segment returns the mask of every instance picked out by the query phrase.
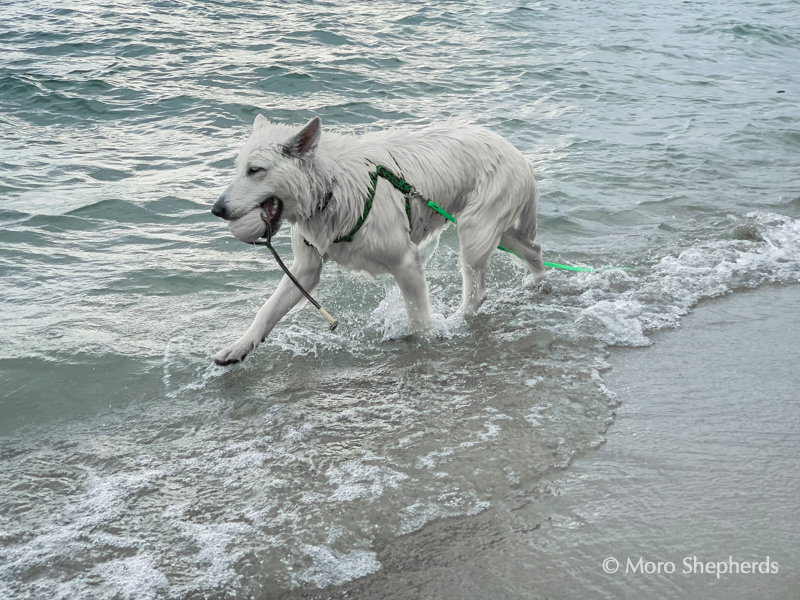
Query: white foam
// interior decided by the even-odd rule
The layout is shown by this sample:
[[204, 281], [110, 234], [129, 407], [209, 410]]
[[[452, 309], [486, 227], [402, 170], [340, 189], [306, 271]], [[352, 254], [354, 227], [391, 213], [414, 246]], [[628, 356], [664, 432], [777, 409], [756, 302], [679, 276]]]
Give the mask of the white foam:
[[[635, 276], [609, 272], [594, 273], [586, 278], [592, 286], [579, 297], [583, 307], [575, 322], [581, 334], [597, 337], [609, 345], [645, 346], [651, 343], [646, 334], [652, 331], [673, 326], [700, 301], [724, 295], [738, 288], [751, 288], [766, 283], [800, 283], [800, 221], [771, 213], [755, 212], [747, 215], [748, 220], [760, 229], [764, 242], [728, 239], [699, 244], [683, 251], [677, 256], [666, 256], [638, 281]], [[607, 285], [611, 277], [627, 279], [632, 285], [626, 290], [617, 293]]]
[[328, 469], [325, 474], [330, 484], [337, 487], [330, 496], [331, 500], [338, 502], [349, 502], [362, 498], [374, 500], [380, 497], [387, 489], [399, 489], [401, 481], [408, 479], [407, 474], [385, 467], [364, 464], [359, 461], [348, 461]]
[[530, 408], [530, 413], [524, 416], [525, 420], [535, 427], [541, 426], [543, 422], [549, 420], [550, 416], [546, 413], [552, 408], [552, 404], [549, 403], [543, 406], [535, 406]]
[[639, 346], [647, 346], [652, 343], [644, 334], [643, 320], [645, 308], [640, 302], [633, 300], [628, 301], [620, 299], [612, 301], [602, 300], [583, 310], [577, 322], [588, 335], [596, 335], [606, 343], [612, 345]]
[[303, 545], [300, 549], [312, 559], [312, 565], [300, 573], [292, 576], [292, 581], [295, 586], [306, 584], [321, 588], [331, 585], [339, 585], [378, 571], [381, 565], [375, 552], [364, 550], [353, 550], [349, 552], [337, 552], [327, 545], [314, 546], [310, 545]]
[[[483, 413], [470, 418], [470, 421], [481, 421], [485, 431], [477, 430], [468, 432], [468, 439], [460, 442], [455, 446], [445, 446], [416, 458], [415, 468], [432, 470], [441, 464], [450, 460], [452, 456], [456, 455], [459, 449], [471, 448], [496, 439], [500, 436], [502, 429], [497, 421], [506, 420], [513, 421], [513, 418], [489, 407]], [[483, 421], [488, 413], [488, 419]]]
[[481, 500], [471, 491], [454, 491], [438, 495], [435, 501], [429, 500], [423, 501], [419, 500], [413, 504], [402, 509], [399, 514], [401, 522], [397, 535], [405, 535], [420, 529], [432, 521], [443, 518], [450, 518], [460, 516], [470, 516], [478, 514], [492, 506], [489, 501]]
[[371, 314], [371, 322], [378, 328], [381, 333], [381, 341], [385, 341], [406, 335], [409, 331], [404, 302], [399, 287], [395, 284], [389, 284], [387, 279], [386, 293], [378, 306]]
[[92, 571], [103, 579], [109, 589], [109, 597], [121, 598], [123, 600], [150, 600], [164, 595], [169, 589], [169, 584], [165, 575], [155, 567], [156, 561], [150, 553], [142, 553], [131, 557], [115, 559], [97, 565]]
[[237, 539], [254, 534], [254, 529], [245, 523], [235, 522], [211, 523], [197, 523], [186, 521], [176, 521], [175, 525], [186, 535], [191, 537], [200, 548], [192, 560], [198, 568], [196, 577], [192, 584], [192, 588], [212, 589], [216, 586], [233, 584], [238, 577], [233, 567], [240, 553], [229, 551], [228, 546]]
[[[384, 342], [411, 334], [403, 298], [398, 285], [393, 280], [384, 279], [386, 289], [385, 295], [378, 306], [371, 313], [368, 325], [377, 329], [380, 334], [380, 341]], [[444, 301], [446, 293], [435, 286], [431, 286], [430, 291], [431, 310], [430, 329], [430, 334], [440, 339], [447, 339], [465, 334], [467, 330], [466, 323], [460, 311], [452, 310]]]
[[[29, 570], [48, 569], [53, 557], [82, 553], [87, 547], [104, 546], [127, 550], [138, 546], [138, 540], [109, 534], [100, 530], [99, 526], [118, 521], [126, 510], [126, 498], [150, 486], [153, 481], [162, 477], [164, 473], [158, 470], [146, 470], [142, 472], [118, 474], [93, 479], [87, 492], [70, 503], [65, 511], [54, 519], [57, 524], [35, 531], [24, 544], [0, 552], [0, 579], [11, 579], [15, 575]], [[57, 597], [73, 598], [75, 585], [67, 584], [58, 587]], [[142, 570], [148, 560], [145, 556], [144, 562], [130, 562], [131, 567], [137, 564]], [[161, 580], [153, 574], [152, 581], [154, 585]], [[117, 572], [117, 583], [125, 579]]]

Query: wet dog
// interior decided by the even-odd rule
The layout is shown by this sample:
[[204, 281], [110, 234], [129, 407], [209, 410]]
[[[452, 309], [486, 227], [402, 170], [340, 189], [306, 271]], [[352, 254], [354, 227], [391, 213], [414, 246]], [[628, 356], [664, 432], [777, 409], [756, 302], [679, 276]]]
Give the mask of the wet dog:
[[[535, 239], [538, 191], [532, 167], [518, 150], [503, 138], [487, 130], [471, 125], [450, 124], [416, 129], [395, 128], [384, 132], [359, 135], [323, 132], [318, 116], [301, 128], [272, 124], [260, 114], [255, 120], [253, 133], [239, 154], [234, 179], [213, 206], [212, 213], [228, 221], [231, 234], [245, 242], [253, 242], [265, 235], [268, 223], [274, 235], [285, 221], [290, 224], [294, 260], [290, 271], [309, 291], [317, 287], [324, 263], [331, 260], [347, 268], [372, 274], [391, 273], [400, 287], [412, 330], [423, 331], [428, 327], [431, 313], [428, 287], [417, 247], [447, 226], [449, 221], [417, 198], [397, 190], [391, 183], [373, 176], [379, 164], [412, 185], [415, 189], [457, 218], [463, 285], [461, 309], [465, 315], [473, 315], [486, 298], [485, 272], [489, 258], [499, 244], [519, 255], [538, 279], [545, 272], [540, 245]], [[213, 357], [221, 365], [238, 362], [259, 345], [285, 314], [302, 299], [300, 292], [285, 275], [272, 296], [266, 301], [243, 336]]]

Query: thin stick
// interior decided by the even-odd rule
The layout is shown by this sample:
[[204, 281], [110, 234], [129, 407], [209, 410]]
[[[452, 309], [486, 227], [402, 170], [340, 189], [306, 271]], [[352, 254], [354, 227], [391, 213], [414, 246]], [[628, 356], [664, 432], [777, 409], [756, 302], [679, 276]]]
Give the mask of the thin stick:
[[331, 316], [324, 307], [323, 307], [306, 291], [300, 283], [285, 265], [274, 248], [271, 243], [272, 232], [271, 225], [266, 217], [262, 214], [262, 219], [265, 223], [267, 227], [266, 242], [252, 242], [253, 245], [264, 245], [269, 249], [282, 269], [294, 284], [303, 294], [307, 299], [322, 315], [330, 324], [330, 331], [334, 331], [338, 325], [338, 320]]

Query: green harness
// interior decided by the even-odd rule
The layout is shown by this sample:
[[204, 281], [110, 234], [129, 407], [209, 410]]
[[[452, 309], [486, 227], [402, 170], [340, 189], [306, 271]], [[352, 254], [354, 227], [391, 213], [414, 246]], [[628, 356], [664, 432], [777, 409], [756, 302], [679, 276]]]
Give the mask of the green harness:
[[334, 243], [347, 242], [352, 242], [354, 236], [362, 226], [367, 218], [372, 207], [377, 185], [378, 177], [384, 178], [405, 195], [405, 209], [409, 221], [410, 231], [413, 231], [411, 212], [410, 196], [415, 189], [411, 185], [381, 165], [376, 165], [376, 170], [370, 174], [371, 187], [368, 194], [365, 204], [364, 212], [350, 232], [346, 235], [334, 240]]
[[[430, 208], [446, 218], [453, 223], [457, 224], [456, 219], [444, 209], [433, 201], [426, 198], [410, 184], [382, 165], [376, 165], [376, 169], [370, 175], [371, 186], [365, 204], [364, 212], [350, 232], [346, 235], [334, 240], [334, 243], [347, 242], [352, 242], [354, 236], [363, 225], [371, 210], [375, 196], [378, 178], [383, 178], [390, 182], [396, 189], [405, 195], [405, 208], [409, 223], [409, 232], [413, 231], [410, 200], [411, 196], [418, 198]], [[544, 262], [545, 267], [575, 271], [588, 272], [595, 272], [593, 267], [580, 267]], [[515, 252], [500, 245], [498, 249], [518, 256]]]

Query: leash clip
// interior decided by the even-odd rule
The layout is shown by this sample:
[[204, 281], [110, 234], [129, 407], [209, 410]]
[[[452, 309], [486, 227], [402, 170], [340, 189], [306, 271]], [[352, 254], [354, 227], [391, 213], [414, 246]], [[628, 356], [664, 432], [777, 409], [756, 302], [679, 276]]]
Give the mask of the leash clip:
[[428, 199], [420, 192], [416, 190], [416, 189], [413, 185], [409, 184], [410, 188], [408, 195], [409, 196], [416, 199], [420, 201], [424, 204], [428, 204]]

